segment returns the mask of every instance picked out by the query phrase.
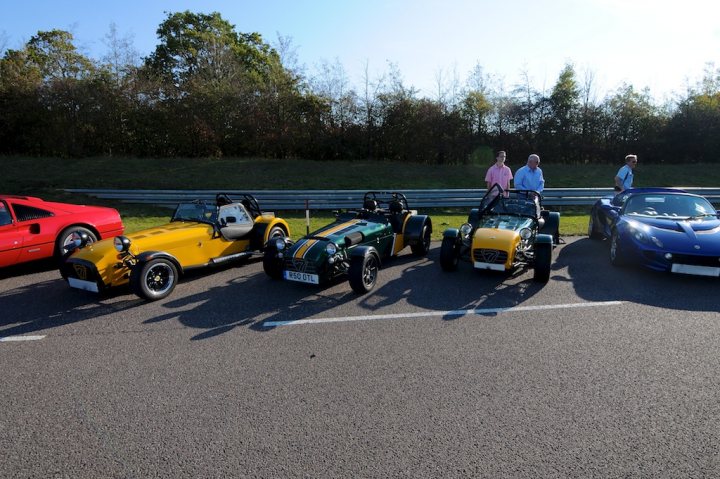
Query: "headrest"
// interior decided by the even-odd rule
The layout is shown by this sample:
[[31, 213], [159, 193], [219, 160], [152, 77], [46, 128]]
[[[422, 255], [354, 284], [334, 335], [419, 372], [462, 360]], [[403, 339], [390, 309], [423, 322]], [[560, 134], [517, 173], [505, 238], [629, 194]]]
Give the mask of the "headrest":
[[388, 206], [391, 213], [398, 213], [402, 212], [403, 208], [402, 204], [399, 200], [394, 200], [390, 202]]

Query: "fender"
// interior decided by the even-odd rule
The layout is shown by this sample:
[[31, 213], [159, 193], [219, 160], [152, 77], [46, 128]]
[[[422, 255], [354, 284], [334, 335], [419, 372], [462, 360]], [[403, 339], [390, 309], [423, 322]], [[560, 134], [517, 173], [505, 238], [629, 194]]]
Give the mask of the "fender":
[[281, 226], [285, 232], [286, 236], [289, 236], [289, 227], [286, 222], [278, 218], [274, 218], [273, 221], [268, 222], [260, 221], [256, 221], [250, 234], [250, 249], [260, 251], [264, 249], [266, 242], [266, 234], [271, 228], [277, 225]]
[[468, 217], [468, 221], [466, 221], [474, 226], [472, 227], [477, 227], [477, 225], [479, 221], [479, 209], [477, 208], [472, 208], [470, 212]]
[[553, 239], [552, 235], [548, 234], [539, 234], [536, 236], [535, 243], [538, 244], [548, 244], [552, 245], [553, 243]]
[[413, 244], [421, 241], [421, 237], [423, 228], [427, 223], [427, 225], [432, 233], [432, 223], [430, 218], [426, 215], [413, 215], [407, 220], [403, 234], [406, 244]]
[[178, 260], [172, 255], [166, 252], [160, 251], [145, 251], [136, 256], [137, 263], [136, 267], [144, 264], [154, 259], [161, 258], [167, 259], [174, 263], [177, 269], [179, 274], [183, 274], [184, 270], [182, 266]]
[[381, 257], [375, 247], [372, 246], [362, 245], [349, 250], [349, 254], [350, 258], [363, 258], [369, 255], [375, 255], [380, 264]]
[[[551, 212], [544, 210], [541, 213], [541, 217], [545, 220], [543, 226], [540, 231], [541, 234], [546, 234], [552, 236], [556, 235], [559, 230], [560, 218], [560, 214], [557, 212]], [[558, 238], [554, 238], [556, 243], [558, 242]]]
[[448, 228], [450, 229], [446, 229], [443, 233], [443, 238], [450, 238], [457, 239], [459, 236], [459, 229], [455, 228]]

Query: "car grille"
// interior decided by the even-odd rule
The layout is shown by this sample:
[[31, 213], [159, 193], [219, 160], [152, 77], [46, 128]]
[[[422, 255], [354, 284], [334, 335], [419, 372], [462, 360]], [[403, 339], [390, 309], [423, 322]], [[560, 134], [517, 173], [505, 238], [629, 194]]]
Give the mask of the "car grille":
[[501, 250], [491, 249], [477, 249], [473, 251], [473, 255], [474, 261], [479, 262], [491, 264], [504, 264], [507, 260], [508, 256], [507, 252]]
[[317, 274], [317, 269], [315, 263], [313, 262], [302, 259], [289, 258], [285, 258], [284, 267], [286, 270], [299, 272], [313, 274]]
[[682, 264], [699, 266], [716, 267], [720, 267], [720, 258], [717, 256], [686, 255], [679, 254], [674, 254], [673, 257], [672, 262]]
[[94, 282], [98, 281], [99, 277], [97, 270], [94, 266], [76, 262], [66, 262], [63, 266], [66, 276], [76, 278], [82, 280]]

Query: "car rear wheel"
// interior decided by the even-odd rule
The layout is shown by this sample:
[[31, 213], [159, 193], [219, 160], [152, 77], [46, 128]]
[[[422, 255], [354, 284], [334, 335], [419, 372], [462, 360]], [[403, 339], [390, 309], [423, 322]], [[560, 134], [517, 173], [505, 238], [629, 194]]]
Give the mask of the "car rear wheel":
[[456, 238], [447, 237], [442, 240], [440, 255], [440, 262], [441, 268], [445, 271], [454, 271], [458, 268], [460, 253], [460, 245]]
[[414, 256], [425, 256], [429, 252], [431, 241], [431, 232], [429, 227], [426, 223], [423, 227], [421, 236], [420, 241], [415, 244], [411, 245], [411, 250]]
[[177, 283], [178, 277], [178, 272], [174, 263], [166, 258], [158, 258], [149, 261], [132, 270], [130, 276], [130, 286], [132, 291], [141, 298], [152, 301], [162, 299], [168, 296], [174, 289]]
[[87, 235], [88, 239], [87, 244], [89, 244], [97, 241], [97, 236], [87, 228], [79, 226], [71, 226], [64, 229], [58, 236], [56, 240], [56, 257], [61, 258], [66, 251], [65, 247], [69, 245], [75, 241], [80, 239], [83, 234]]
[[348, 273], [350, 286], [356, 293], [365, 294], [373, 289], [376, 283], [379, 269], [379, 262], [377, 257], [373, 254], [368, 254], [363, 257], [353, 257], [350, 266]]
[[278, 225], [272, 227], [268, 235], [268, 240], [271, 240], [277, 238], [283, 238], [287, 236], [287, 235], [284, 229], [280, 226], [276, 226]]
[[552, 244], [548, 243], [536, 243], [535, 246], [534, 276], [534, 280], [538, 282], [546, 283], [549, 281], [552, 261]]
[[621, 266], [625, 265], [625, 262], [621, 252], [619, 242], [620, 242], [619, 235], [617, 230], [613, 230], [611, 237], [610, 244], [610, 261], [613, 266]]
[[597, 222], [594, 214], [591, 213], [588, 226], [588, 235], [591, 240], [599, 240], [603, 238], [603, 235], [597, 231], [596, 224]]

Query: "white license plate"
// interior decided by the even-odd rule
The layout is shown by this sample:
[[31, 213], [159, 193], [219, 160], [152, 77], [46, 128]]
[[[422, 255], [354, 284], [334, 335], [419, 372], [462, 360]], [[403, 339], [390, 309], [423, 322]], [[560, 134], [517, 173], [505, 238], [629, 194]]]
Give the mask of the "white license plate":
[[694, 275], [711, 276], [717, 277], [720, 276], [720, 267], [711, 267], [691, 265], [679, 264], [672, 264], [671, 270], [673, 273], [690, 274]]
[[481, 269], [499, 271], [505, 271], [505, 265], [503, 264], [498, 264], [479, 262], [474, 262], [474, 267], [477, 269]]
[[311, 274], [284, 270], [284, 278], [287, 280], [300, 282], [312, 284], [319, 284], [319, 276], [316, 274]]
[[86, 281], [71, 277], [68, 277], [68, 282], [71, 287], [79, 289], [93, 292], [97, 293], [99, 292], [97, 284], [94, 282]]

